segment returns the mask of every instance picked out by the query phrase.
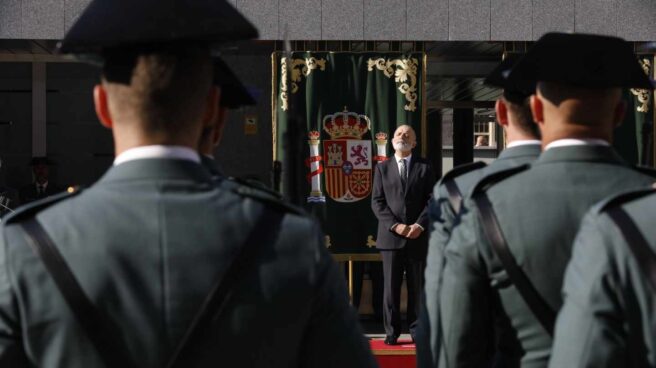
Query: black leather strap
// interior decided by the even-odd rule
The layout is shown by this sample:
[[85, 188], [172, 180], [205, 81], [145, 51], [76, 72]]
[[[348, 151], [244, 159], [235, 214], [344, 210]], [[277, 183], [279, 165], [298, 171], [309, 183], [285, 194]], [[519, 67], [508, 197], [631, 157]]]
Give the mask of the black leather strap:
[[[118, 328], [95, 307], [84, 292], [51, 239], [36, 219], [31, 218], [21, 223], [27, 235], [28, 243], [41, 259], [76, 318], [108, 368], [123, 367], [131, 368], [136, 366], [130, 357], [129, 350], [118, 333]], [[204, 338], [211, 328], [215, 327], [211, 323], [223, 310], [236, 282], [241, 278], [243, 272], [249, 272], [248, 267], [255, 258], [261, 245], [275, 240], [283, 218], [282, 213], [265, 208], [236, 257], [223, 276], [217, 280], [169, 360], [167, 368], [179, 368], [193, 366], [197, 349], [202, 348]]]
[[656, 292], [656, 255], [642, 233], [638, 228], [635, 223], [625, 211], [621, 207], [617, 206], [608, 210], [607, 213], [617, 226], [622, 234], [641, 270], [647, 278], [654, 292]]
[[456, 215], [459, 213], [462, 205], [463, 196], [455, 181], [456, 178], [469, 172], [480, 169], [486, 166], [485, 162], [478, 161], [476, 162], [470, 163], [457, 166], [446, 174], [444, 176], [442, 180], [448, 195], [448, 200], [452, 209]]
[[187, 330], [171, 357], [166, 367], [171, 368], [184, 368], [193, 366], [197, 356], [196, 351], [206, 348], [211, 349], [216, 347], [206, 347], [204, 343], [206, 337], [214, 327], [212, 321], [223, 312], [236, 283], [243, 278], [242, 273], [253, 272], [249, 267], [255, 259], [258, 251], [263, 244], [269, 244], [274, 243], [283, 219], [282, 214], [265, 208], [246, 240], [239, 253], [224, 275], [217, 280]]
[[458, 214], [460, 211], [462, 203], [462, 195], [459, 189], [454, 180], [448, 180], [444, 182], [445, 188], [447, 191], [448, 196], [448, 200], [454, 213]]
[[110, 368], [117, 367], [137, 367], [129, 356], [129, 351], [124, 341], [118, 333], [118, 329], [112, 324], [111, 320], [100, 312], [87, 297], [72, 272], [46, 232], [36, 219], [32, 217], [20, 224], [25, 232], [28, 244], [41, 259], [80, 325], [96, 349], [105, 365]]
[[533, 285], [528, 277], [519, 266], [516, 261], [507, 244], [495, 213], [486, 193], [482, 192], [477, 192], [472, 198], [477, 205], [480, 220], [486, 236], [500, 260], [510, 279], [534, 315], [549, 335], [553, 336], [556, 317], [556, 313], [547, 303], [542, 297]]

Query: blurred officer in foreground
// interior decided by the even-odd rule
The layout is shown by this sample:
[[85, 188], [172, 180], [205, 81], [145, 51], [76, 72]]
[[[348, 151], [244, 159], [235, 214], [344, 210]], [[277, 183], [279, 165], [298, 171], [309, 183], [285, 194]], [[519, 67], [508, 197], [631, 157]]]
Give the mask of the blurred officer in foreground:
[[445, 174], [434, 188], [434, 194], [429, 207], [430, 224], [433, 228], [430, 236], [426, 272], [425, 298], [418, 328], [418, 359], [420, 366], [432, 366], [436, 365], [439, 349], [439, 313], [438, 292], [443, 261], [444, 249], [461, 210], [463, 197], [467, 197], [472, 188], [482, 177], [502, 170], [532, 162], [538, 157], [541, 151], [541, 144], [538, 126], [533, 122], [529, 105], [530, 92], [524, 92], [517, 86], [509, 82], [507, 77], [511, 68], [517, 61], [519, 56], [510, 53], [488, 76], [485, 81], [486, 84], [503, 88], [503, 96], [496, 101], [495, 110], [498, 122], [505, 132], [507, 145], [496, 160], [488, 166], [480, 162], [462, 165]]
[[563, 285], [564, 303], [558, 317], [550, 367], [596, 367], [656, 367], [656, 280], [656, 228], [653, 223], [656, 216], [656, 191], [652, 189], [643, 189], [622, 194], [605, 201], [590, 211], [583, 221], [575, 242]]
[[538, 125], [542, 135], [543, 153], [532, 165], [505, 170], [488, 176], [476, 184], [461, 216], [461, 223], [455, 227], [445, 250], [445, 261], [439, 299], [442, 347], [439, 357], [440, 367], [484, 366], [496, 350], [503, 359], [502, 367], [546, 367], [550, 356], [556, 312], [562, 304], [561, 289], [565, 267], [569, 260], [573, 241], [583, 216], [594, 203], [610, 195], [652, 183], [653, 178], [629, 166], [610, 148], [613, 130], [622, 120], [627, 104], [621, 100], [621, 87], [649, 88], [651, 84], [637, 63], [630, 44], [618, 38], [576, 34], [549, 33], [543, 36], [513, 68], [508, 78], [519, 83], [537, 84], [536, 93], [530, 100], [534, 120]]
[[370, 367], [375, 365], [348, 300], [344, 280], [324, 246], [318, 226], [295, 209], [246, 187], [222, 189], [200, 163], [198, 145], [203, 127], [213, 123], [220, 93], [212, 84], [211, 43], [257, 37], [256, 29], [225, 1], [142, 0], [138, 2], [97, 0], [91, 2], [61, 43], [61, 52], [102, 56], [104, 63], [101, 83], [93, 89], [96, 112], [103, 125], [112, 130], [117, 157], [112, 168], [92, 188], [35, 202], [7, 219], [0, 228], [0, 367], [205, 367], [228, 366], [261, 367]]

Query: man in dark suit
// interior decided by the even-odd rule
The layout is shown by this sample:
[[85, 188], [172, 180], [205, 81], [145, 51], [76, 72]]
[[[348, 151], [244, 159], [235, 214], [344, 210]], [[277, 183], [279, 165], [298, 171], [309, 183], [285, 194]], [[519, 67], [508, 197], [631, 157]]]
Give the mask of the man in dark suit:
[[372, 209], [378, 220], [377, 247], [381, 252], [383, 261], [384, 291], [383, 318], [386, 335], [385, 344], [395, 345], [401, 332], [400, 296], [404, 270], [406, 274], [408, 294], [407, 320], [413, 341], [419, 308], [420, 292], [423, 287], [423, 275], [428, 244], [428, 237], [425, 231], [428, 227], [427, 205], [435, 182], [435, 175], [428, 161], [420, 157], [412, 155], [412, 150], [416, 145], [416, 135], [411, 126], [401, 125], [396, 130], [392, 141], [395, 151], [394, 158], [376, 165], [372, 198]]
[[20, 189], [19, 194], [21, 204], [26, 204], [33, 201], [47, 197], [62, 191], [62, 189], [54, 183], [49, 180], [50, 167], [53, 163], [51, 160], [45, 157], [34, 157], [30, 162], [34, 179], [32, 183], [24, 186]]

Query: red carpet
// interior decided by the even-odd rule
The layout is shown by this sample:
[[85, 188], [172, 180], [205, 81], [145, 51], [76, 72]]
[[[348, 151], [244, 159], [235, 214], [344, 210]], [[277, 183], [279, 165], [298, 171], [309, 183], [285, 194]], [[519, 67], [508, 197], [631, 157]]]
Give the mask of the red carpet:
[[375, 340], [370, 340], [370, 345], [373, 353], [378, 363], [380, 368], [416, 368], [416, 358], [415, 345], [410, 339], [400, 340], [398, 345], [386, 345], [382, 339], [377, 339]]

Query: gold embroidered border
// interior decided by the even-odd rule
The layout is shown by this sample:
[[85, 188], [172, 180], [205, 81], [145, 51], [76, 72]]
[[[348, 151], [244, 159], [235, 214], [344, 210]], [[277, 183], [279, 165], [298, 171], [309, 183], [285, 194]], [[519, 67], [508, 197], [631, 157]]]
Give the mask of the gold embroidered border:
[[[650, 108], [650, 91], [645, 89], [630, 89], [631, 93], [636, 96], [640, 105], [636, 108], [637, 112], [648, 113]], [[648, 75], [650, 75], [651, 63], [649, 59], [645, 58], [639, 60], [639, 64], [640, 63], [644, 71]]]
[[[282, 102], [281, 107], [282, 111], [287, 111], [289, 108], [288, 100], [290, 91], [294, 95], [298, 90], [298, 84], [301, 82], [302, 76], [308, 77], [312, 72], [314, 70], [318, 69], [322, 71], [325, 71], [326, 60], [313, 57], [302, 59], [292, 59], [290, 67], [288, 64], [288, 58], [284, 57], [281, 60], [281, 90], [280, 97]], [[289, 90], [287, 82], [288, 81], [287, 76], [288, 70], [291, 74], [291, 91]]]
[[414, 112], [416, 110], [417, 94], [417, 80], [418, 60], [415, 58], [387, 60], [383, 58], [376, 59], [368, 59], [368, 71], [372, 72], [374, 67], [384, 73], [386, 77], [391, 78], [393, 75], [395, 78], [395, 82], [400, 83], [398, 89], [405, 97], [408, 102], [404, 107], [405, 110]]

